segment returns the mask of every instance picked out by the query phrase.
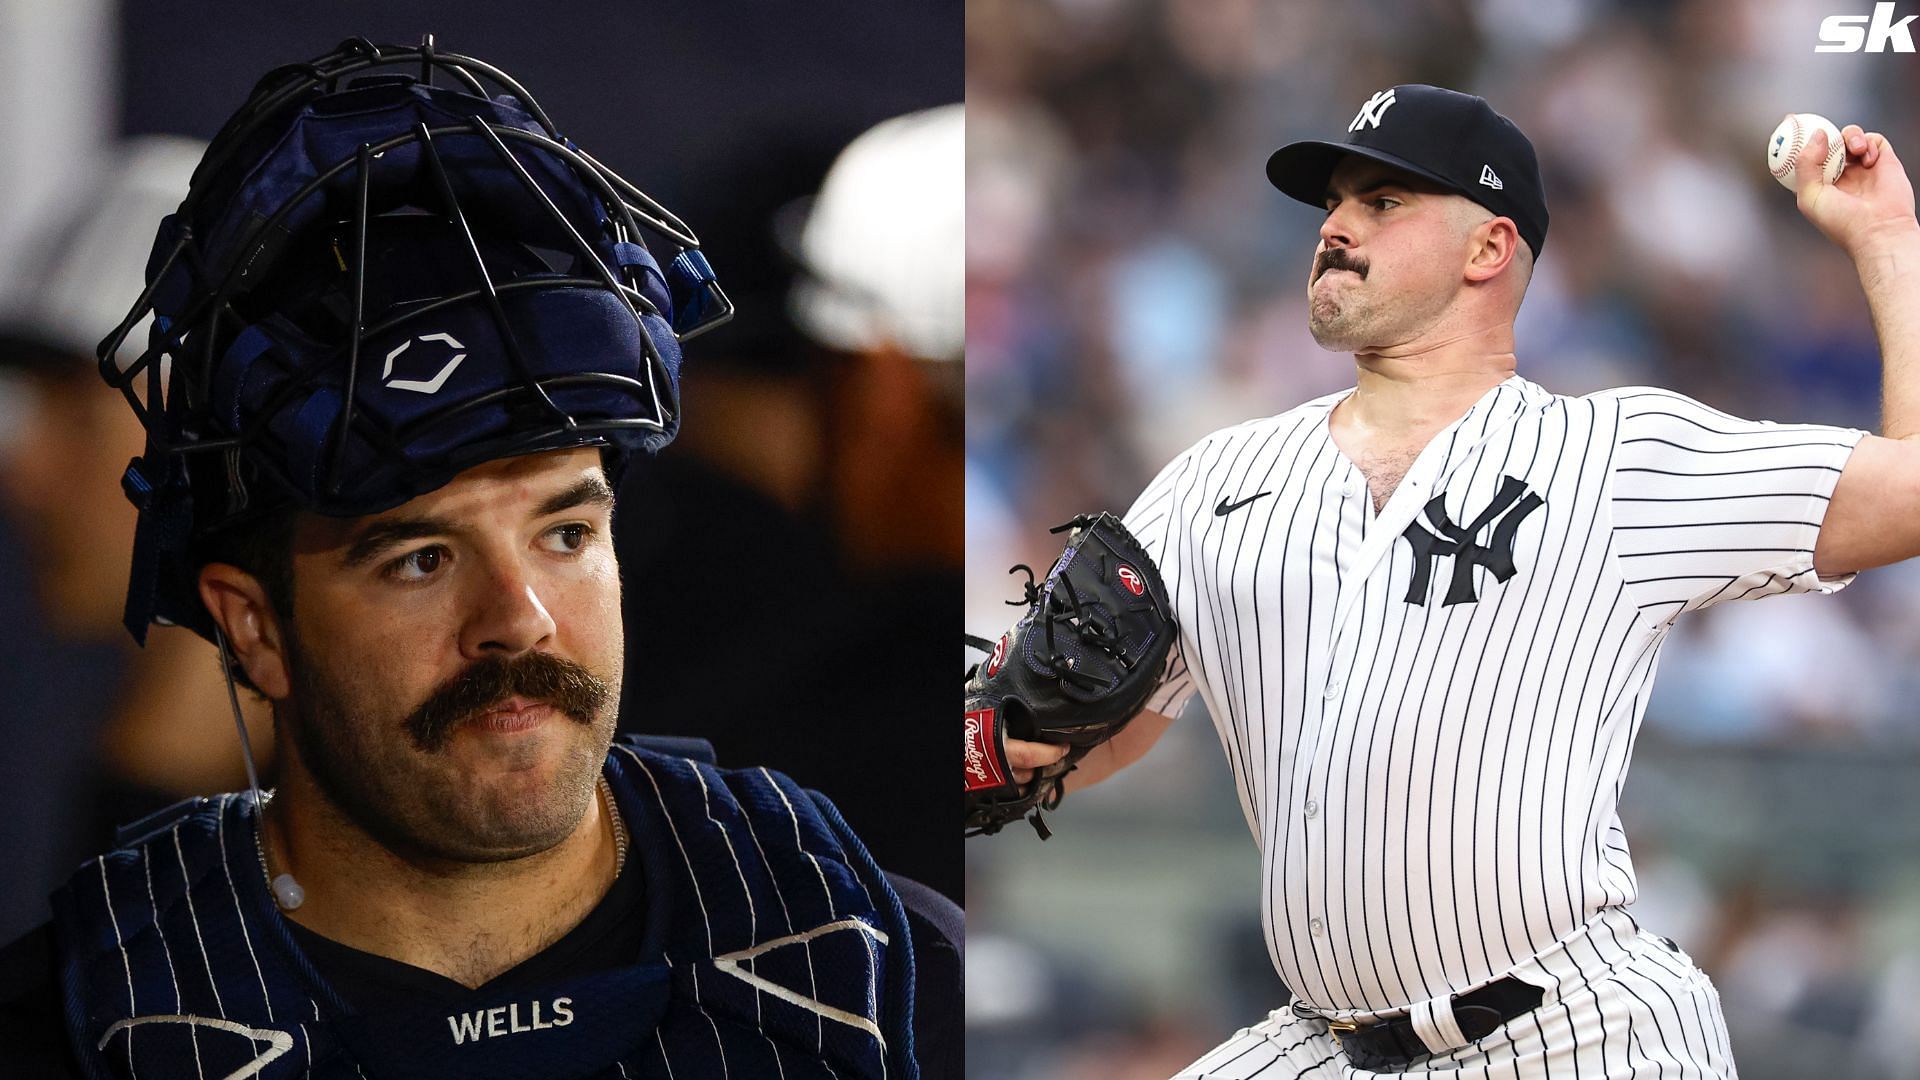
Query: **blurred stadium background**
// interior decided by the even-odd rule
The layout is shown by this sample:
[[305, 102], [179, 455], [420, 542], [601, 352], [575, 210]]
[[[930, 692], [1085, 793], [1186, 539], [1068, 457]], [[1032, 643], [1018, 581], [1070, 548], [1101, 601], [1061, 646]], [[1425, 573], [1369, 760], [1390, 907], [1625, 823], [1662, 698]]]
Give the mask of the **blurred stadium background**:
[[[1124, 509], [1160, 465], [1208, 431], [1352, 385], [1351, 359], [1317, 349], [1305, 330], [1304, 283], [1319, 217], [1268, 187], [1262, 163], [1284, 141], [1337, 135], [1371, 92], [1399, 82], [1428, 81], [1484, 94], [1535, 140], [1545, 168], [1553, 227], [1517, 327], [1520, 374], [1564, 394], [1642, 382], [1670, 387], [1742, 416], [1877, 428], [1877, 347], [1852, 267], [1803, 220], [1762, 166], [1762, 143], [1784, 112], [1813, 111], [1880, 131], [1920, 170], [1920, 56], [1815, 55], [1820, 18], [1872, 9], [1867, 0], [1362, 0], [1352, 3], [1239, 0], [972, 0], [968, 7], [968, 629], [991, 635], [1009, 622], [1013, 562], [1045, 564], [1059, 548], [1045, 529], [1084, 509]], [[1742, 1074], [1750, 1080], [1920, 1078], [1920, 566], [1872, 571], [1839, 596], [1729, 605], [1683, 622], [1670, 639], [1622, 805], [1642, 886], [1641, 922], [1685, 944], [1720, 986]], [[1161, 1078], [1283, 1000], [1257, 931], [1257, 861], [1210, 725], [1182, 724], [1130, 773], [1067, 801], [1044, 848], [1026, 828], [969, 843], [969, 1072], [1000, 1078]]]
[[[305, 4], [243, 0], [0, 0], [0, 389], [0, 908], [0, 945], [46, 918], [48, 890], [110, 842], [113, 826], [186, 795], [245, 785], [215, 653], [182, 629], [158, 629], [141, 652], [119, 626], [133, 519], [117, 478], [141, 443], [131, 414], [84, 357], [133, 303], [158, 219], [184, 195], [185, 169], [152, 173], [152, 158], [128, 158], [126, 139], [139, 136], [210, 138], [268, 68], [326, 53], [350, 35], [411, 45], [432, 31], [440, 48], [493, 62], [520, 80], [576, 142], [680, 215], [699, 236], [741, 316], [688, 348], [682, 438], [664, 455], [629, 469], [616, 533], [625, 577], [629, 644], [623, 722], [628, 729], [712, 738], [724, 764], [769, 764], [831, 794], [883, 864], [960, 897], [962, 852], [951, 791], [951, 634], [961, 610], [960, 179], [918, 189], [949, 201], [950, 356], [903, 341], [882, 349], [809, 339], [789, 313], [802, 222], [829, 166], [853, 138], [889, 117], [959, 101], [963, 92], [962, 0], [833, 12], [739, 5], [393, 0]], [[873, 265], [889, 266], [886, 240], [855, 236]], [[152, 189], [138, 214], [112, 189]], [[859, 657], [863, 692], [847, 693], [847, 657]], [[870, 225], [887, 206], [867, 204], [852, 223]], [[941, 260], [914, 256], [922, 274]]]

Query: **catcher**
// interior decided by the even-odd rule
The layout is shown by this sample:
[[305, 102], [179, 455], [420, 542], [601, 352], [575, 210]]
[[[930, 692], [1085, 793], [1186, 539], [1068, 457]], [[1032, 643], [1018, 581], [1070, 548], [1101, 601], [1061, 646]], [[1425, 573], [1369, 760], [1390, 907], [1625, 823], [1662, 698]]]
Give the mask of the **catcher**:
[[[82, 867], [54, 898], [54, 921], [0, 953], [0, 1055], [11, 1075], [341, 1077], [906, 1077], [959, 1074], [957, 1052], [916, 1053], [916, 1038], [955, 1046], [957, 988], [923, 995], [915, 958], [952, 947], [957, 911], [928, 890], [882, 873], [828, 801], [765, 769], [716, 769], [699, 740], [614, 740], [625, 637], [611, 530], [619, 469], [677, 433], [681, 343], [732, 313], [693, 235], [673, 214], [563, 139], [532, 97], [497, 68], [456, 54], [351, 40], [329, 55], [269, 73], [207, 151], [184, 203], [161, 223], [142, 297], [101, 350], [103, 375], [126, 393], [148, 434], [122, 485], [140, 512], [125, 621], [136, 640], [157, 623], [185, 626], [215, 644], [232, 677], [272, 703], [278, 784], [182, 804], [122, 831], [122, 847]], [[118, 346], [149, 310], [156, 315], [150, 342], [124, 365]]]

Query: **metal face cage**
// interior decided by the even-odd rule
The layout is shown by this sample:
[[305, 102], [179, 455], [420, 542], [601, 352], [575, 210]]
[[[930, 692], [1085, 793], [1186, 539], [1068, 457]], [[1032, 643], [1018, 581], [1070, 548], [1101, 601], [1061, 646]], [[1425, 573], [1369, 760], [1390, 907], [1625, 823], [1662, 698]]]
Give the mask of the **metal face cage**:
[[[124, 395], [148, 433], [146, 452], [129, 466], [122, 486], [141, 512], [127, 612], [127, 627], [141, 640], [150, 621], [181, 622], [208, 636], [211, 626], [194, 589], [191, 548], [209, 533], [286, 503], [341, 517], [375, 513], [442, 485], [465, 468], [500, 457], [587, 444], [607, 447], [613, 460], [666, 444], [678, 429], [679, 344], [729, 319], [733, 310], [688, 227], [669, 211], [561, 135], [542, 108], [509, 75], [482, 61], [437, 50], [430, 37], [418, 47], [378, 46], [356, 37], [324, 57], [270, 71], [210, 145], [181, 207], [161, 223], [140, 298], [98, 349], [102, 377]], [[154, 317], [146, 348], [128, 363], [119, 358], [129, 333], [150, 311]], [[432, 377], [407, 378], [395, 368], [437, 356]]]

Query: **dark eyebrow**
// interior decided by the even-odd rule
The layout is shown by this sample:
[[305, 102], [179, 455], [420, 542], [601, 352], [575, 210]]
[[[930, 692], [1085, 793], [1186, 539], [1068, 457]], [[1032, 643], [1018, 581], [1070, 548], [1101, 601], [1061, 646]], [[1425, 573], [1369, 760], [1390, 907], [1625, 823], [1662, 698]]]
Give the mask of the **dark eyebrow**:
[[[1388, 188], [1393, 188], [1410, 193], [1414, 190], [1404, 182], [1391, 176], [1382, 176], [1356, 189], [1353, 193], [1355, 197], [1361, 197]], [[1323, 202], [1337, 201], [1340, 197], [1330, 186], [1323, 195]]]
[[[351, 569], [364, 565], [385, 549], [401, 542], [448, 534], [458, 531], [457, 526], [448, 519], [428, 516], [386, 519], [369, 526], [355, 538], [342, 559], [343, 567]], [[614, 492], [604, 478], [598, 475], [589, 475], [545, 500], [535, 509], [533, 517], [544, 517], [579, 506], [590, 504], [611, 507], [615, 500]]]
[[573, 485], [542, 502], [536, 510], [534, 516], [543, 517], [576, 507], [589, 504], [611, 508], [615, 501], [615, 494], [605, 479], [597, 474], [589, 474]]
[[388, 547], [404, 541], [451, 533], [456, 530], [453, 523], [443, 518], [420, 517], [387, 519], [368, 526], [349, 547], [342, 560], [342, 566], [350, 569], [362, 566]]

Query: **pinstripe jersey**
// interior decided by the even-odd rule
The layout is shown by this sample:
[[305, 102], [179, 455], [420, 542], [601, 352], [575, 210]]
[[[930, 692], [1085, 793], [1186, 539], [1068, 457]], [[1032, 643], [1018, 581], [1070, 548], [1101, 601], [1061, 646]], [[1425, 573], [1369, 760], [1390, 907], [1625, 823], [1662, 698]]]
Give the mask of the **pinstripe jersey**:
[[225, 1076], [495, 1080], [564, 1076], [602, 1080], [685, 1077], [785, 1077], [791, 1080], [911, 1079], [912, 957], [905, 916], [892, 889], [828, 801], [767, 770], [725, 770], [619, 742], [604, 769], [647, 881], [648, 943], [641, 961], [531, 989], [481, 987], [459, 1005], [363, 1014], [336, 994], [291, 937], [267, 890], [254, 839], [256, 815], [250, 793], [198, 799], [143, 839], [86, 865], [54, 899], [69, 1027], [78, 1060], [95, 1077]]
[[1242, 808], [1263, 856], [1263, 928], [1276, 970], [1303, 1003], [1339, 1016], [1394, 1011], [1484, 984], [1633, 903], [1637, 886], [1616, 805], [1665, 634], [1680, 614], [1722, 601], [1842, 587], [1813, 573], [1812, 550], [1835, 480], [1862, 431], [1741, 421], [1668, 391], [1636, 387], [1570, 399], [1513, 376], [1432, 440], [1376, 515], [1363, 473], [1334, 446], [1327, 419], [1345, 392], [1212, 434], [1171, 462], [1141, 495], [1125, 519], [1164, 572], [1180, 624], [1180, 644], [1153, 707], [1170, 714], [1191, 691], [1203, 695], [1231, 764]]

